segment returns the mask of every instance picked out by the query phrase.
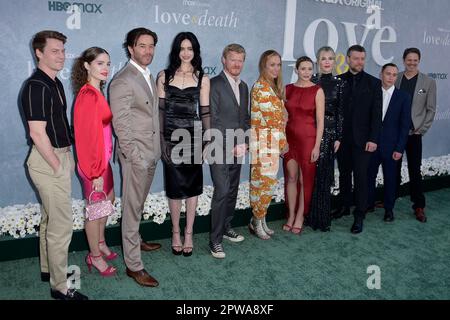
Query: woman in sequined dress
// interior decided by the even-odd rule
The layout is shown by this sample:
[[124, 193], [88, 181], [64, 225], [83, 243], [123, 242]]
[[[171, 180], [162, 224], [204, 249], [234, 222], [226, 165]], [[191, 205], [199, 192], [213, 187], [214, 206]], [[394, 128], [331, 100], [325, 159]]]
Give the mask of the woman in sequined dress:
[[345, 82], [331, 73], [335, 65], [335, 51], [330, 47], [321, 47], [317, 53], [317, 62], [319, 69], [318, 75], [312, 80], [321, 86], [325, 95], [325, 116], [324, 129], [322, 141], [320, 148], [320, 155], [317, 164], [317, 171], [311, 204], [310, 212], [305, 223], [315, 230], [329, 231], [331, 224], [331, 187], [334, 182], [334, 156], [339, 148], [342, 136], [343, 118], [343, 93], [345, 89]]

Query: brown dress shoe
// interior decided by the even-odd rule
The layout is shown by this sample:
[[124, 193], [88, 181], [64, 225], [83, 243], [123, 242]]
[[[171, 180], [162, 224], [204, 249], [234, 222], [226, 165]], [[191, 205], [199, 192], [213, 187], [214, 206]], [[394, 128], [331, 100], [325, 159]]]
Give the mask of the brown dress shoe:
[[142, 251], [153, 251], [159, 249], [161, 246], [161, 244], [157, 243], [153, 243], [142, 241], [140, 245], [140, 247]]
[[415, 215], [417, 220], [423, 223], [425, 223], [427, 221], [427, 217], [426, 216], [423, 208], [416, 208], [415, 211]]
[[159, 285], [158, 281], [148, 274], [146, 270], [144, 269], [134, 272], [127, 268], [126, 269], [126, 274], [130, 277], [132, 278], [140, 285], [148, 287], [156, 287]]
[[382, 201], [375, 201], [375, 208], [384, 208], [384, 202]]

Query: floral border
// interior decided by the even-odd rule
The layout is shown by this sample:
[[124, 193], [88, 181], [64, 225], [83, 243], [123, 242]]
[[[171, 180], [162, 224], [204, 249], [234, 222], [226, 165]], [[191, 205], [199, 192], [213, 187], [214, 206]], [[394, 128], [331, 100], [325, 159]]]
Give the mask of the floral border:
[[[40, 205], [35, 203], [31, 203], [24, 205], [16, 205], [0, 208], [0, 236], [7, 235], [17, 238], [22, 238], [28, 235], [38, 235], [39, 226], [41, 217], [40, 210]], [[165, 220], [169, 212], [167, 199], [164, 192], [155, 193], [149, 194], [145, 202], [143, 212], [143, 220], [151, 220], [161, 225]], [[429, 158], [423, 160], [421, 170], [424, 177], [450, 175], [450, 153], [449, 155]], [[73, 230], [80, 230], [84, 229], [84, 200], [72, 199], [73, 223]], [[203, 194], [199, 196], [197, 212], [198, 215], [208, 215], [210, 210], [210, 204], [213, 193], [213, 186], [204, 186]], [[246, 209], [250, 208], [249, 193], [249, 181], [240, 183], [237, 201], [236, 205], [236, 209]], [[117, 197], [114, 205], [115, 209], [114, 213], [108, 218], [107, 225], [114, 225], [120, 222], [121, 214], [121, 199]], [[278, 203], [284, 200], [284, 178], [279, 178], [274, 194], [273, 200]], [[409, 176], [405, 160], [402, 165], [402, 184], [409, 182]], [[331, 191], [333, 195], [339, 194], [338, 175], [338, 171], [336, 168], [335, 173], [336, 185], [333, 186]], [[383, 180], [380, 168], [377, 178], [377, 185], [382, 185]], [[185, 210], [183, 201], [182, 211]]]

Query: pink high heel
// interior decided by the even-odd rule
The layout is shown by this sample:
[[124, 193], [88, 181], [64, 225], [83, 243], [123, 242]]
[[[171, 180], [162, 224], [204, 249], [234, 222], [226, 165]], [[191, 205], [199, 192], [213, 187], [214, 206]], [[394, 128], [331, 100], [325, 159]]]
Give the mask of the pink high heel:
[[105, 270], [101, 271], [93, 262], [93, 259], [101, 258], [102, 260], [102, 255], [94, 256], [89, 253], [86, 257], [86, 259], [85, 260], [88, 267], [90, 273], [93, 265], [99, 272], [101, 276], [106, 277], [114, 276], [116, 273], [116, 268], [112, 266], [108, 266]]
[[106, 245], [105, 241], [99, 241], [99, 249], [101, 252], [104, 258], [109, 261], [116, 259], [118, 256], [118, 254], [110, 250], [109, 249], [110, 253], [108, 256], [104, 251], [101, 250], [100, 245], [103, 244], [106, 246]]

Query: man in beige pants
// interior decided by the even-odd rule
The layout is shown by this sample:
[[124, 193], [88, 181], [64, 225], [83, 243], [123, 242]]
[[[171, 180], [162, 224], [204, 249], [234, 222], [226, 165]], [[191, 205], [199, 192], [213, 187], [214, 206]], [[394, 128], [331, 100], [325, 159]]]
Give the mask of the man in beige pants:
[[117, 150], [122, 170], [122, 237], [125, 263], [127, 275], [143, 286], [154, 287], [158, 286], [158, 281], [148, 274], [144, 267], [141, 257], [141, 250], [150, 251], [158, 249], [160, 244], [143, 242], [139, 234], [139, 226], [145, 201], [149, 192], [158, 160], [161, 154], [160, 147], [158, 99], [155, 82], [147, 66], [152, 62], [157, 36], [154, 32], [145, 28], [136, 28], [129, 32], [123, 45], [130, 59], [128, 64], [114, 77], [109, 88], [111, 109], [113, 114], [113, 126], [118, 139], [118, 146]]
[[32, 141], [32, 148], [27, 163], [28, 171], [41, 199], [40, 250], [41, 276], [44, 281], [49, 277], [51, 288], [51, 295], [54, 299], [65, 300], [87, 300], [87, 297], [73, 289], [69, 289], [67, 285], [67, 272], [68, 250], [72, 235], [73, 224], [71, 202], [71, 175], [74, 168], [73, 156], [70, 149], [72, 138], [66, 113], [67, 107], [63, 85], [56, 76], [58, 72], [64, 68], [65, 54], [64, 44], [67, 37], [56, 31], [41, 31], [35, 35], [32, 41], [33, 51], [37, 60], [37, 69], [30, 78], [26, 80], [21, 96], [23, 111], [29, 127], [30, 136]]

